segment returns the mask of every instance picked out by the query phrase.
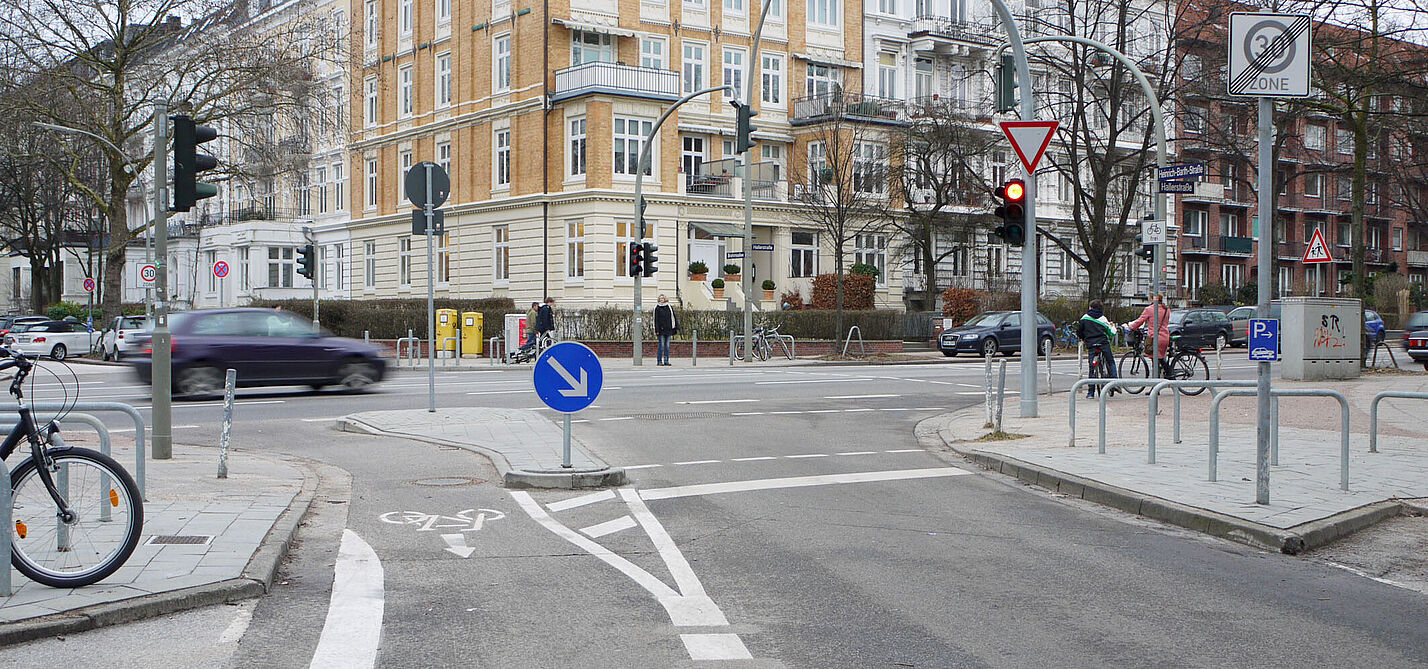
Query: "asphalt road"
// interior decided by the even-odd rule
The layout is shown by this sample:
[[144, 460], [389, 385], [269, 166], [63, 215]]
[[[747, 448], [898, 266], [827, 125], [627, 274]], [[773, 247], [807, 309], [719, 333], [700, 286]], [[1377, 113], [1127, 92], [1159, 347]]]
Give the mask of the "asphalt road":
[[[1099, 507], [1048, 495], [928, 451], [913, 432], [923, 418], [981, 401], [981, 365], [631, 368], [615, 363], [595, 407], [577, 416], [576, 434], [603, 459], [630, 468], [631, 484], [617, 496], [542, 490], [523, 496], [489, 483], [496, 473], [482, 458], [460, 450], [332, 431], [330, 419], [354, 411], [426, 406], [426, 375], [404, 372], [364, 396], [290, 389], [240, 392], [234, 447], [296, 453], [325, 464], [325, 485], [275, 592], [254, 605], [222, 607], [0, 652], [0, 662], [25, 648], [25, 662], [105, 660], [106, 666], [182, 666], [200, 658], [206, 666], [306, 666], [323, 657], [343, 667], [370, 642], [378, 666], [615, 667], [1302, 666], [1428, 666], [1428, 598], [1318, 562], [1267, 553], [1132, 519]], [[526, 369], [440, 373], [439, 406], [539, 407]], [[352, 613], [347, 629], [358, 630], [374, 598], [350, 599], [333, 582], [334, 567], [368, 545], [379, 563], [379, 637], [324, 640], [324, 625], [335, 610]], [[212, 444], [221, 407], [195, 402], [175, 408], [176, 440]], [[84, 398], [147, 403], [147, 393], [121, 372], [85, 370]], [[1253, 368], [1242, 362], [1227, 367], [1226, 378], [1249, 377]]]

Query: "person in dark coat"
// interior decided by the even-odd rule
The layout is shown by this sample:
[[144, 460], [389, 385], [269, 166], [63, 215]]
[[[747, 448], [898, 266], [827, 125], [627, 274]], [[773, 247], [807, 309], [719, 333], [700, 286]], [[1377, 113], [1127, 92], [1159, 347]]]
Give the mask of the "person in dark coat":
[[553, 308], [555, 301], [553, 297], [547, 297], [544, 304], [539, 307], [536, 320], [536, 329], [539, 335], [543, 336], [554, 331], [555, 327], [554, 323]]
[[[1116, 325], [1103, 315], [1103, 303], [1099, 300], [1092, 300], [1086, 313], [1077, 323], [1076, 334], [1084, 343], [1088, 354], [1100, 362], [1101, 378], [1117, 378], [1118, 376], [1111, 345], [1117, 329]], [[1094, 397], [1096, 390], [1095, 386], [1088, 386], [1088, 398]]]
[[658, 339], [657, 358], [657, 366], [670, 366], [670, 341], [672, 336], [678, 333], [678, 324], [676, 315], [666, 296], [662, 294], [658, 298], [658, 304], [654, 311], [654, 319], [655, 331]]

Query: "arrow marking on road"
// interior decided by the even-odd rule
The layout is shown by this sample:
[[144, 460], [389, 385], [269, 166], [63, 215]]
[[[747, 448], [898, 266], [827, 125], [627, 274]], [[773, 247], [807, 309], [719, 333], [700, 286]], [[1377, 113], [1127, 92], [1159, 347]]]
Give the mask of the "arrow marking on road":
[[546, 359], [550, 365], [567, 383], [571, 385], [571, 388], [558, 390], [563, 397], [581, 397], [588, 396], [588, 383], [587, 370], [584, 368], [579, 368], [580, 377], [578, 381], [552, 356]]
[[440, 535], [447, 545], [446, 551], [450, 552], [462, 558], [468, 558], [474, 553], [475, 549], [467, 546], [464, 535], [465, 534], [459, 533], [453, 534], [444, 534]]

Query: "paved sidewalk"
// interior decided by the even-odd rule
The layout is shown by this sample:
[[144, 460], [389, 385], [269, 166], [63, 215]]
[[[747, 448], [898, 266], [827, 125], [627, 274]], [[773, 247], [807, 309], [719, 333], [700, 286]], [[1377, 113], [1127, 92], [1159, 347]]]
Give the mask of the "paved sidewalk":
[[607, 464], [589, 452], [575, 437], [571, 440], [571, 468], [563, 467], [563, 429], [552, 418], [528, 409], [478, 408], [460, 408], [430, 412], [424, 409], [363, 412], [337, 419], [338, 427], [346, 431], [392, 436], [463, 448], [485, 455], [492, 460], [507, 487], [568, 488], [602, 487], [624, 484], [625, 470]]
[[[190, 608], [261, 595], [266, 592], [318, 485], [317, 475], [303, 461], [244, 451], [230, 451], [228, 479], [216, 479], [218, 449], [175, 444], [173, 459], [148, 461], [144, 526], [139, 546], [121, 569], [100, 583], [77, 589], [57, 589], [34, 583], [12, 568], [13, 595], [0, 600], [0, 644], [8, 644], [145, 618]], [[115, 436], [112, 455], [129, 469], [134, 465], [133, 440]], [[164, 536], [203, 537], [198, 544], [152, 545], [150, 540]], [[69, 433], [71, 445], [94, 446], [82, 426]]]
[[[910, 350], [905, 352], [871, 355], [865, 358], [827, 359], [820, 357], [798, 357], [792, 360], [779, 356], [766, 361], [747, 362], [737, 359], [731, 366], [727, 356], [701, 356], [696, 363], [689, 357], [671, 358], [672, 366], [677, 368], [714, 369], [728, 368], [734, 366], [777, 367], [868, 365], [872, 364], [899, 365], [945, 364], [984, 365], [986, 359], [973, 355], [963, 355], [948, 357], [936, 350]], [[436, 371], [511, 369], [530, 369], [530, 363], [512, 364], [491, 363], [488, 358], [437, 359]], [[392, 358], [393, 369], [406, 371], [427, 369], [425, 358], [420, 358], [414, 369], [407, 359]], [[1053, 356], [1053, 361], [1070, 369], [1076, 359], [1076, 352], [1058, 350]], [[613, 358], [601, 358], [605, 367], [621, 367], [634, 368], [630, 356]], [[656, 368], [654, 355], [643, 358], [644, 367]], [[1019, 356], [1004, 357], [999, 355], [994, 360], [1006, 360], [1011, 364], [1019, 360]]]
[[1182, 443], [1173, 443], [1173, 397], [1163, 393], [1158, 415], [1156, 463], [1148, 463], [1147, 395], [1118, 395], [1108, 401], [1106, 454], [1098, 453], [1098, 404], [1081, 396], [1077, 400], [1076, 448], [1068, 447], [1069, 400], [1066, 393], [1040, 397], [1038, 419], [1018, 419], [1015, 401], [1007, 404], [1003, 430], [1029, 436], [1005, 441], [975, 441], [987, 433], [982, 405], [931, 419], [919, 428], [925, 435], [934, 431], [949, 448], [988, 468], [1049, 489], [1212, 534], [1255, 543], [1292, 553], [1320, 545], [1402, 511], [1404, 504], [1421, 506], [1420, 498], [1428, 498], [1428, 426], [1422, 419], [1428, 400], [1385, 400], [1380, 407], [1379, 453], [1368, 453], [1368, 408], [1375, 393], [1384, 390], [1428, 391], [1428, 376], [1406, 375], [1373, 375], [1356, 381], [1304, 383], [1275, 380], [1275, 388], [1331, 388], [1344, 393], [1350, 402], [1349, 490], [1340, 490], [1341, 441], [1339, 404], [1328, 398], [1281, 398], [1280, 461], [1270, 469], [1270, 504], [1256, 504], [1255, 399], [1230, 397], [1222, 402], [1217, 481], [1208, 481], [1210, 392], [1183, 399]]

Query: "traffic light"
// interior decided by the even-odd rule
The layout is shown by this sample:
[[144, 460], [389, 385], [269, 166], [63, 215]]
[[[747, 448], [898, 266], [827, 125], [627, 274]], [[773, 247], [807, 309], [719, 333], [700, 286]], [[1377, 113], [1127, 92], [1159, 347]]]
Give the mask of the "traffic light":
[[1135, 253], [1136, 256], [1148, 262], [1154, 262], [1154, 244], [1145, 243], [1143, 235], [1137, 234], [1137, 242], [1140, 247]]
[[311, 243], [299, 248], [298, 252], [297, 267], [297, 273], [312, 280], [315, 275], [315, 247]]
[[1025, 244], [1026, 228], [1025, 201], [1026, 196], [1025, 183], [1020, 179], [1012, 179], [996, 189], [996, 197], [1003, 203], [994, 210], [994, 214], [1002, 220], [1002, 224], [993, 231], [1005, 243], [1015, 246], [1021, 246]]
[[191, 117], [184, 115], [169, 116], [173, 123], [174, 157], [172, 212], [189, 212], [197, 200], [213, 197], [219, 193], [216, 185], [196, 182], [198, 173], [214, 169], [218, 164], [217, 159], [210, 155], [196, 152], [197, 145], [217, 139], [217, 130], [213, 127], [196, 125]]
[[629, 264], [629, 277], [644, 276], [645, 269], [643, 245], [638, 243], [631, 243], [629, 246], [630, 251]]
[[644, 242], [642, 245], [642, 251], [643, 275], [648, 278], [658, 271], [657, 263], [658, 257], [656, 253], [658, 246], [651, 242]]
[[752, 117], [758, 114], [749, 104], [742, 104], [737, 101], [730, 102], [736, 108], [736, 136], [735, 153], [744, 154], [754, 146], [751, 134], [759, 128], [752, 124]]
[[1016, 74], [1014, 58], [1011, 54], [1002, 54], [996, 73], [996, 111], [1001, 112], [1011, 111], [1015, 109], [1017, 102]]

